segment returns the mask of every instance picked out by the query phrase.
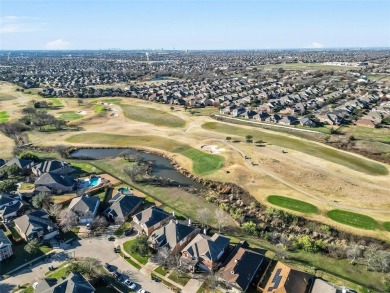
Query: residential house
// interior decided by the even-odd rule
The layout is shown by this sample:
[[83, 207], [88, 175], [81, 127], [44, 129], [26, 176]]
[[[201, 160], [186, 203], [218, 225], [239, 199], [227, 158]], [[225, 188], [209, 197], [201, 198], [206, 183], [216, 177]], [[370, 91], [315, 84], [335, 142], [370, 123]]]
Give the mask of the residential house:
[[42, 210], [37, 210], [19, 217], [14, 220], [15, 226], [18, 232], [24, 240], [28, 241], [33, 239], [37, 239], [41, 241], [44, 240], [48, 240], [54, 237], [60, 233], [56, 225], [50, 220], [47, 212], [41, 209]]
[[58, 174], [45, 173], [39, 177], [34, 183], [36, 188], [40, 186], [44, 186], [48, 188], [52, 191], [53, 194], [59, 194], [69, 192], [73, 192], [76, 186], [77, 182], [78, 181], [71, 176]]
[[107, 208], [104, 212], [108, 220], [121, 223], [123, 222], [139, 208], [144, 201], [144, 199], [139, 197], [134, 196], [131, 192], [127, 193], [128, 192], [119, 192], [108, 202], [112, 203], [110, 207]]
[[316, 125], [316, 123], [314, 121], [309, 118], [304, 117], [300, 119], [299, 120], [300, 125], [308, 127], [315, 127]]
[[36, 176], [40, 176], [45, 173], [59, 174], [66, 175], [74, 171], [74, 169], [67, 163], [62, 161], [54, 160], [48, 160], [50, 161], [45, 161], [36, 165], [32, 167], [32, 171]]
[[356, 293], [356, 291], [350, 289], [343, 286], [344, 287], [334, 285], [323, 280], [318, 278], [316, 278], [312, 287], [310, 293], [341, 293], [339, 292], [346, 293]]
[[230, 247], [230, 239], [219, 234], [215, 233], [212, 237], [202, 234], [198, 234], [182, 251], [182, 255], [183, 263], [189, 264], [191, 269], [199, 268], [208, 271], [215, 271], [221, 263], [223, 256], [229, 251]]
[[0, 229], [0, 261], [2, 261], [9, 257], [13, 255], [12, 244], [11, 242], [5, 234], [4, 231]]
[[310, 292], [314, 280], [314, 276], [304, 272], [293, 269], [284, 264], [278, 261], [272, 272], [262, 292], [279, 293], [305, 293]]
[[0, 217], [3, 221], [16, 216], [20, 215], [22, 211], [26, 208], [27, 204], [21, 200], [18, 196], [2, 193], [0, 191]]
[[219, 271], [218, 277], [222, 280], [235, 292], [244, 292], [260, 277], [259, 272], [266, 263], [264, 256], [249, 249], [249, 245], [245, 241], [241, 241], [233, 250], [228, 257]]
[[1, 167], [5, 167], [16, 166], [21, 170], [23, 174], [30, 174], [32, 168], [34, 164], [35, 163], [31, 160], [20, 159], [18, 156], [15, 156], [14, 158], [9, 161], [8, 161]]
[[149, 236], [157, 229], [168, 223], [172, 219], [174, 219], [174, 216], [155, 206], [153, 206], [140, 212], [133, 216], [132, 225], [138, 232]]
[[169, 250], [171, 254], [176, 254], [180, 252], [200, 231], [198, 228], [178, 222], [177, 220], [171, 219], [169, 223], [161, 227], [153, 232], [150, 236], [148, 240], [151, 245], [154, 249], [157, 249], [165, 247]]
[[372, 128], [376, 128], [377, 126], [377, 124], [371, 120], [369, 119], [360, 119], [355, 122], [355, 125], [365, 127]]
[[39, 283], [35, 289], [35, 292], [46, 293], [91, 293], [95, 292], [95, 288], [78, 272], [72, 272], [64, 279], [58, 279], [60, 280], [52, 279], [44, 279]]
[[83, 196], [72, 199], [72, 200], [67, 208], [75, 213], [76, 213], [79, 219], [79, 223], [82, 224], [92, 223], [97, 214], [99, 205], [100, 203], [100, 198], [96, 196], [91, 196], [85, 195], [87, 196]]
[[293, 125], [297, 123], [297, 119], [295, 117], [291, 116], [283, 116], [278, 122], [279, 124], [288, 125]]

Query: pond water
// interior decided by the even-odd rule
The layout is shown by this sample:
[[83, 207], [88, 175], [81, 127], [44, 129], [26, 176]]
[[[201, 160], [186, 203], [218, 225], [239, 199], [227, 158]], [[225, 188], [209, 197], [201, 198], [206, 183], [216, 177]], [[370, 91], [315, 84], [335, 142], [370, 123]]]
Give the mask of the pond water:
[[124, 154], [137, 155], [143, 159], [147, 161], [151, 161], [154, 165], [152, 171], [152, 175], [154, 176], [172, 180], [183, 186], [191, 186], [200, 189], [203, 187], [202, 184], [188, 178], [176, 170], [171, 164], [169, 160], [161, 156], [130, 149], [108, 148], [110, 149], [80, 149], [75, 151], [71, 153], [71, 157], [77, 159], [97, 159], [112, 158], [117, 157]]

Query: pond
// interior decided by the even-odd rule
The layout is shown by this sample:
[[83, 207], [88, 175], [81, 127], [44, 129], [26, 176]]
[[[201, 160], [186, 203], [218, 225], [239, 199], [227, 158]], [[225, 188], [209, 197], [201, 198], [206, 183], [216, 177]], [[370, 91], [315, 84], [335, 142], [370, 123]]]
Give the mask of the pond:
[[200, 189], [204, 186], [201, 184], [185, 176], [179, 172], [173, 167], [168, 159], [158, 155], [143, 152], [132, 149], [111, 148], [105, 149], [80, 149], [75, 151], [71, 153], [71, 157], [77, 159], [90, 159], [94, 160], [97, 159], [114, 158], [124, 154], [136, 155], [147, 161], [151, 161], [153, 164], [152, 175], [158, 177], [165, 179], [170, 179], [174, 181], [183, 186], [191, 186]]

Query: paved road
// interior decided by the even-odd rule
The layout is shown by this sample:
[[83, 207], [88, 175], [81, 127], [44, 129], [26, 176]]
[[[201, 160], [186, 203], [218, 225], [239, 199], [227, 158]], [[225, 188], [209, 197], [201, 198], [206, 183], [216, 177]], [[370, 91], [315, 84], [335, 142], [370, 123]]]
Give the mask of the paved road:
[[12, 287], [29, 283], [33, 283], [42, 279], [49, 266], [57, 266], [62, 262], [75, 256], [78, 257], [91, 257], [100, 260], [102, 264], [107, 263], [116, 266], [119, 271], [127, 274], [131, 280], [138, 284], [137, 290], [141, 287], [150, 292], [167, 293], [171, 293], [173, 292], [160, 283], [152, 282], [149, 276], [143, 274], [129, 264], [113, 251], [115, 246], [120, 240], [114, 242], [108, 241], [106, 236], [99, 238], [85, 239], [77, 241], [73, 244], [63, 246], [64, 250], [56, 254], [31, 268], [28, 268], [13, 275], [9, 278], [0, 282], [0, 292], [10, 292]]

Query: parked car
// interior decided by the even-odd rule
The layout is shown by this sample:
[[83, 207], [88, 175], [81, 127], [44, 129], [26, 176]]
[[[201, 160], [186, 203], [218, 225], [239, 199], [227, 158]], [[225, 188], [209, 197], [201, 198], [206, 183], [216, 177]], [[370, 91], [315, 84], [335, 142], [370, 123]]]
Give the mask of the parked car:
[[133, 282], [132, 282], [128, 279], [127, 279], [122, 283], [125, 285], [130, 289], [133, 290], [135, 290], [136, 286], [137, 285]]
[[134, 228], [129, 228], [131, 229], [127, 229], [124, 233], [125, 236], [129, 236], [134, 232]]
[[139, 289], [138, 292], [139, 293], [151, 293], [143, 289]]
[[119, 279], [121, 276], [121, 274], [119, 272], [115, 271], [113, 272], [113, 276], [115, 279]]
[[91, 230], [91, 224], [89, 222], [86, 226], [87, 229], [90, 230]]
[[108, 240], [111, 241], [115, 241], [115, 237], [114, 236], [110, 236], [109, 238], [108, 236]]
[[104, 267], [107, 271], [112, 272], [116, 271], [116, 267], [111, 265], [107, 263], [105, 263]]

